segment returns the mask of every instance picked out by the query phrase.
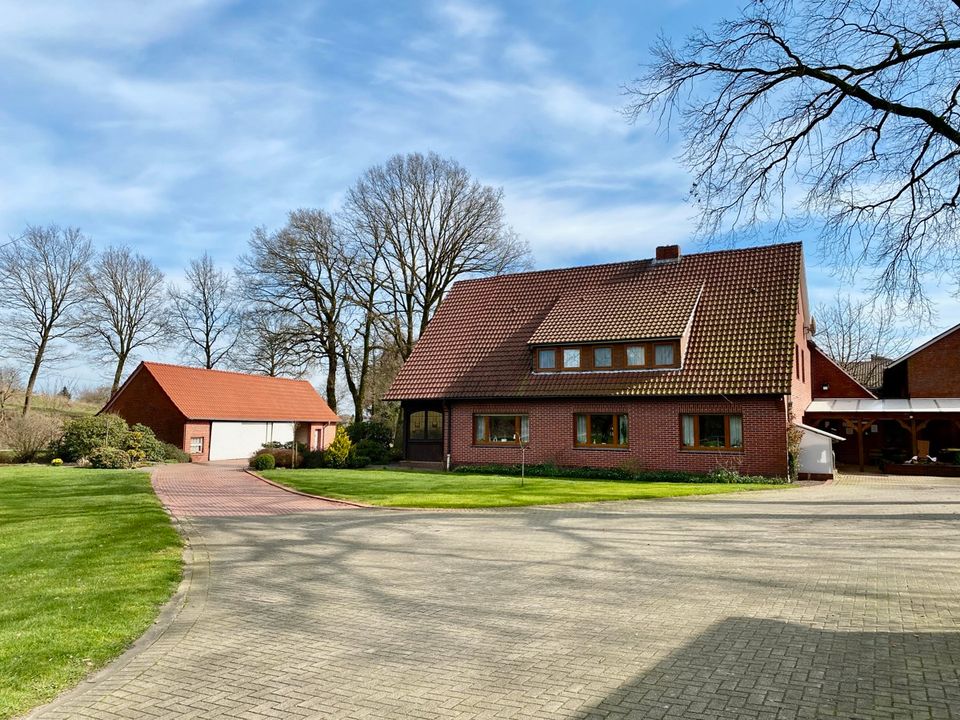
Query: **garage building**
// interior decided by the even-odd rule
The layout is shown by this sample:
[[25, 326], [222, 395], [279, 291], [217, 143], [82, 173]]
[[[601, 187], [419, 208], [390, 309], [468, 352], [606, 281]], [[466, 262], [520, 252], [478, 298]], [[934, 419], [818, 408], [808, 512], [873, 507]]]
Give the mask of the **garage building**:
[[182, 448], [195, 461], [210, 461], [246, 458], [268, 442], [288, 443], [295, 439], [311, 449], [325, 449], [332, 441], [339, 418], [308, 381], [263, 376], [143, 361], [103, 408], [100, 413], [117, 413], [129, 423], [141, 423], [153, 429], [158, 438]]

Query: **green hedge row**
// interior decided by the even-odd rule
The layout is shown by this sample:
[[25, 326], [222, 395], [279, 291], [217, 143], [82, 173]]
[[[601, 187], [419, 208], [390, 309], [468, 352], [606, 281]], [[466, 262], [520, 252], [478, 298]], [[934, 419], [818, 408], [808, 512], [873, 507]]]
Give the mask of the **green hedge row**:
[[[788, 484], [787, 478], [773, 478], [745, 475], [721, 467], [709, 474], [700, 474], [678, 471], [640, 471], [624, 468], [564, 467], [547, 464], [526, 465], [525, 474], [529, 477], [542, 477], [599, 480], [613, 480], [635, 482], [722, 483], [738, 483], [751, 484], [756, 483]], [[462, 465], [454, 468], [454, 473], [497, 475], [521, 475], [521, 465]]]

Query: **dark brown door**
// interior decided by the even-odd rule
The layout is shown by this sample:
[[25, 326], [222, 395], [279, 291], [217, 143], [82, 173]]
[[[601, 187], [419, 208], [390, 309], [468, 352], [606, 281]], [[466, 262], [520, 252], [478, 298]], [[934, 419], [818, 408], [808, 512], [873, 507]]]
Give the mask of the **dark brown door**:
[[406, 440], [406, 459], [411, 461], [432, 462], [443, 462], [443, 414], [441, 410], [412, 408], [407, 411]]

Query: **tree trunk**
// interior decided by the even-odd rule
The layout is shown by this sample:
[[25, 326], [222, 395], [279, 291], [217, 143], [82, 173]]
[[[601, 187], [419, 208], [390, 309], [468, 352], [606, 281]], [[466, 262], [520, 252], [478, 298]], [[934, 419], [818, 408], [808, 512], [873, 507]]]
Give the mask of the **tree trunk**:
[[40, 368], [47, 343], [46, 335], [39, 344], [31, 371], [25, 390], [25, 396], [23, 410], [24, 417], [29, 412], [35, 385], [38, 378]]
[[327, 355], [327, 363], [326, 398], [328, 406], [335, 412], [337, 412], [337, 390], [336, 386], [337, 374], [337, 363], [338, 359], [335, 353]]
[[119, 356], [111, 389], [111, 397], [116, 393], [119, 388], [127, 356], [123, 355], [124, 356]]

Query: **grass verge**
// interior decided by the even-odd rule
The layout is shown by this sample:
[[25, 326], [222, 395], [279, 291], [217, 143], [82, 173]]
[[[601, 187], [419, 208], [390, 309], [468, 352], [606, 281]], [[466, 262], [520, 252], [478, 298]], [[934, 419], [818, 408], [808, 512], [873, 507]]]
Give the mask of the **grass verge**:
[[149, 475], [136, 471], [104, 471], [21, 465], [0, 467], [0, 718], [10, 718], [46, 701], [117, 656], [150, 626], [160, 607], [173, 593], [181, 575], [181, 541], [150, 487]]
[[467, 508], [517, 506], [714, 494], [785, 487], [772, 484], [730, 484], [675, 482], [640, 482], [541, 478], [527, 478], [522, 486], [518, 477], [499, 475], [478, 475], [389, 470], [356, 470], [313, 469], [309, 470], [274, 470], [261, 473], [267, 478], [301, 491], [322, 496], [381, 506], [432, 508]]

